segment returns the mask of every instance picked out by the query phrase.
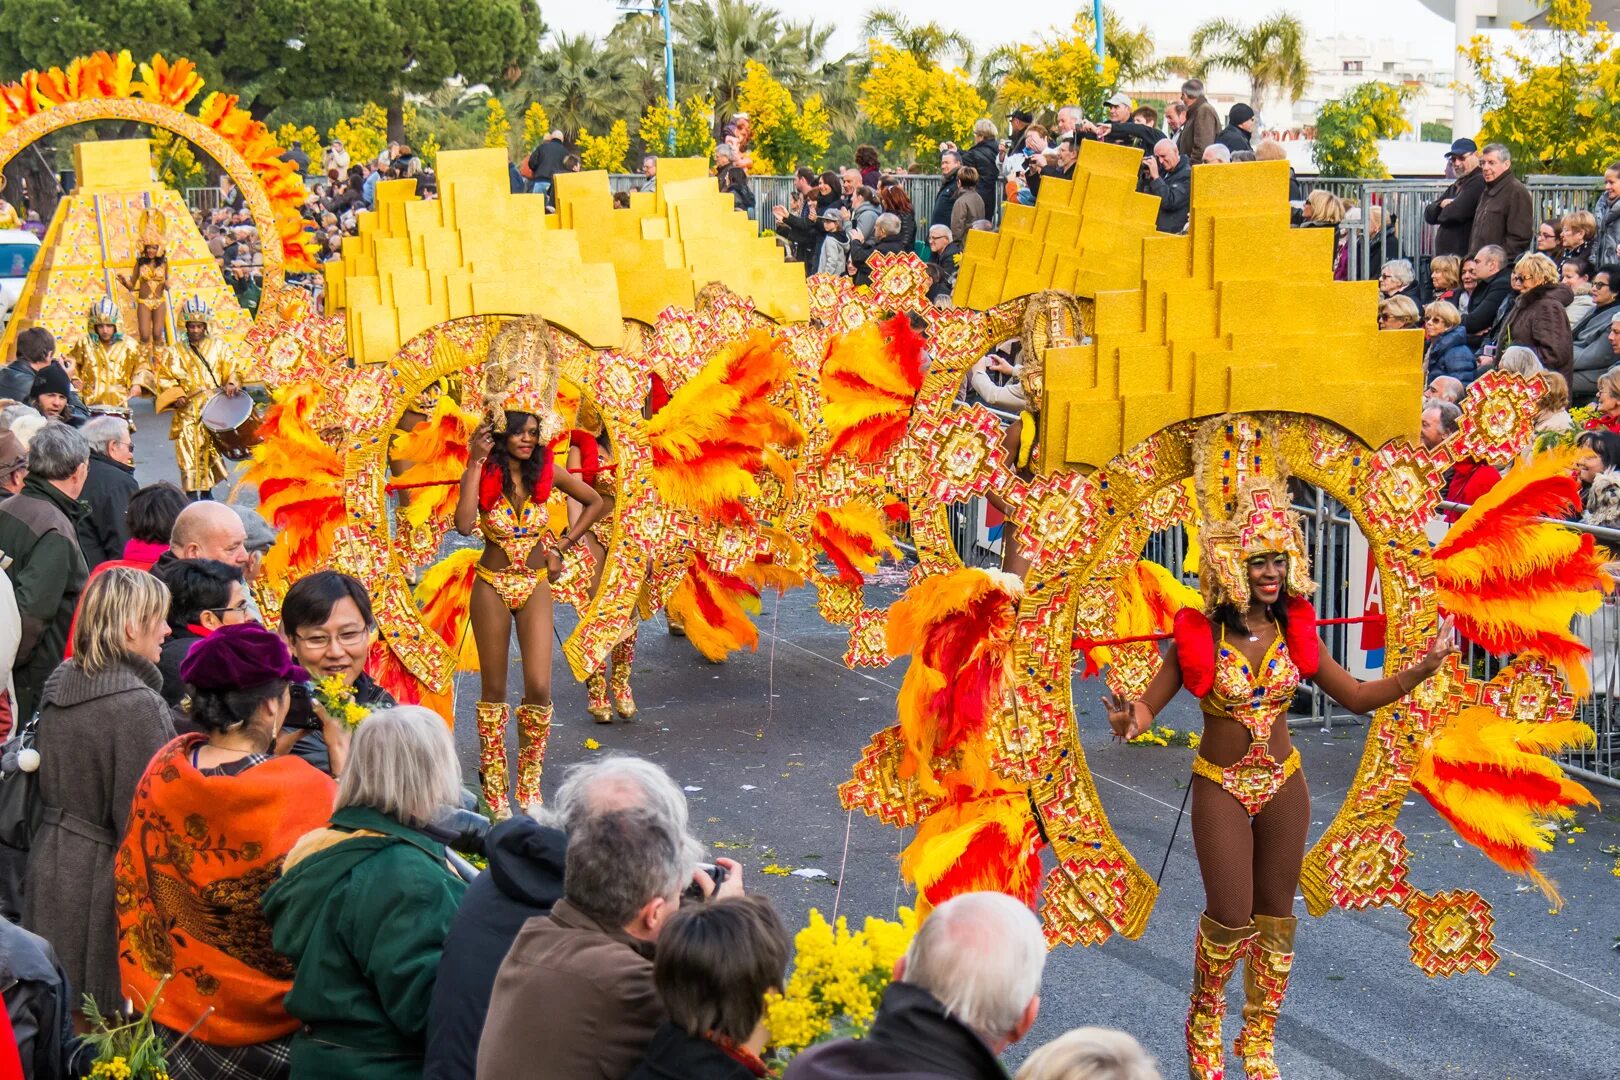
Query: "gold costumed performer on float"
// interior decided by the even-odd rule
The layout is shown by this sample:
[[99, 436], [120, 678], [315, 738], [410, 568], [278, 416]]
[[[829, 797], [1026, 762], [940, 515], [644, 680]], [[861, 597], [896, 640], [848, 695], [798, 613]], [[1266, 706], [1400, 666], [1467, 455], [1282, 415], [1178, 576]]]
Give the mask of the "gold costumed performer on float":
[[[554, 406], [560, 370], [545, 321], [530, 316], [505, 326], [490, 345], [483, 386], [485, 425], [474, 435], [455, 510], [455, 528], [465, 536], [479, 530], [486, 542], [471, 589], [470, 620], [480, 660], [481, 697], [476, 706], [483, 791], [491, 810], [500, 818], [511, 815], [505, 737], [511, 711], [507, 701], [507, 659], [512, 627], [516, 626], [523, 673], [522, 703], [515, 709], [519, 733], [515, 798], [520, 809], [538, 803], [545, 748], [553, 713], [551, 682], [553, 639], [552, 582], [561, 571], [563, 554], [576, 545], [606, 508], [601, 496], [578, 476], [555, 470], [551, 444], [563, 431], [564, 422]], [[559, 541], [548, 528], [547, 504], [553, 484], [583, 508]]]
[[143, 211], [138, 222], [137, 235], [140, 251], [129, 275], [117, 275], [117, 279], [123, 287], [133, 293], [136, 306], [137, 336], [149, 363], [156, 367], [156, 348], [167, 343], [167, 328], [169, 285], [169, 266], [166, 253], [167, 224], [165, 215], [159, 210], [149, 208]]
[[163, 350], [158, 376], [157, 412], [174, 408], [171, 432], [182, 488], [193, 500], [212, 498], [212, 488], [227, 478], [228, 472], [217, 446], [200, 417], [209, 396], [220, 390], [232, 398], [244, 392], [242, 372], [227, 342], [210, 334], [211, 310], [200, 297], [191, 297], [182, 308], [186, 336], [180, 344]]
[[117, 305], [110, 298], [102, 297], [88, 311], [88, 335], [73, 346], [68, 355], [81, 382], [81, 395], [90, 412], [111, 414], [128, 421], [131, 416], [128, 400], [142, 387], [150, 389], [154, 377], [135, 342], [119, 334]]

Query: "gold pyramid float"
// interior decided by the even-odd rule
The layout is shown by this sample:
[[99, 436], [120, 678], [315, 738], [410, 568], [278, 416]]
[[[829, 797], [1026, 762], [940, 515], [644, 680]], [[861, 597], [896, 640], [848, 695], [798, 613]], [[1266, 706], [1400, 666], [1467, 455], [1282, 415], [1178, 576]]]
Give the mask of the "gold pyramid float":
[[614, 210], [605, 172], [568, 174], [557, 179], [558, 214], [546, 214], [543, 199], [509, 193], [506, 154], [498, 148], [441, 152], [437, 162], [440, 198], [428, 202], [414, 196], [414, 180], [379, 183], [376, 210], [360, 214], [357, 236], [345, 239], [342, 258], [326, 265], [328, 310], [344, 309], [351, 353], [360, 364], [385, 362], [417, 334], [449, 320], [485, 315], [537, 313], [598, 349], [621, 344], [624, 317], [652, 323], [667, 305], [692, 306], [697, 288], [714, 280], [753, 298], [759, 311], [785, 322], [808, 318], [808, 296], [801, 267], [786, 262], [781, 249], [720, 193], [701, 158], [661, 161], [658, 192], [632, 195], [631, 210]]
[[1140, 154], [1131, 148], [1086, 141], [1071, 181], [1045, 180], [1035, 207], [1009, 206], [1000, 233], [970, 232], [955, 293], [955, 302], [983, 310], [1042, 289], [1065, 289], [1096, 301], [1093, 343], [1045, 351], [1042, 469], [1098, 466], [1154, 433], [1184, 419], [1230, 412], [1282, 410], [1328, 417], [1376, 447], [1397, 436], [1417, 441], [1418, 409], [1403, 406], [1421, 397], [1421, 331], [1378, 331], [1376, 282], [1336, 282], [1332, 275], [1333, 229], [1290, 229], [1286, 162], [1194, 166], [1189, 232], [1174, 236], [1154, 232], [1157, 199], [1134, 191]]
[[169, 341], [179, 341], [177, 317], [184, 302], [200, 295], [214, 312], [213, 333], [239, 346], [252, 320], [226, 283], [180, 194], [152, 180], [151, 151], [148, 139], [79, 142], [74, 148], [77, 189], [58, 205], [4, 334], [4, 357], [14, 359], [16, 335], [23, 329], [42, 325], [53, 334], [62, 353], [87, 334], [86, 312], [96, 300], [109, 296], [120, 308], [120, 331], [132, 337], [135, 325], [133, 294], [118, 284], [117, 275], [130, 275], [136, 253], [138, 223], [147, 208], [161, 209], [168, 223], [167, 254], [170, 262]]

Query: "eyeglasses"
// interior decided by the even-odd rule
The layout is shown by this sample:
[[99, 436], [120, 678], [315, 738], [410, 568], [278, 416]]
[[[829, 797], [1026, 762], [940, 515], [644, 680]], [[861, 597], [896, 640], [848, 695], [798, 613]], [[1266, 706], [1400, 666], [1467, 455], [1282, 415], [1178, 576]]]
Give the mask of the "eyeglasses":
[[342, 630], [335, 635], [320, 633], [308, 635], [295, 635], [297, 641], [302, 645], [314, 650], [323, 650], [329, 647], [334, 640], [342, 647], [351, 649], [368, 641], [372, 633], [370, 628]]
[[246, 598], [234, 604], [225, 607], [202, 609], [222, 617], [229, 614], [236, 613], [247, 613], [249, 609], [249, 601]]

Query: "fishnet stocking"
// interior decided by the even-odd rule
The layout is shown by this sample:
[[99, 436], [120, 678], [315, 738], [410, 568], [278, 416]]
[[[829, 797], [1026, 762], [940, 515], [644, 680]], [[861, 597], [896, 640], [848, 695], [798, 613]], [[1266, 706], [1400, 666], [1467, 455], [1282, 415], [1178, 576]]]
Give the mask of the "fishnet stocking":
[[1249, 924], [1254, 915], [1290, 916], [1304, 856], [1310, 817], [1309, 791], [1302, 770], [1290, 778], [1252, 821], [1237, 800], [1218, 785], [1202, 777], [1193, 776], [1191, 830], [1206, 894], [1206, 914], [1226, 927], [1240, 927]]

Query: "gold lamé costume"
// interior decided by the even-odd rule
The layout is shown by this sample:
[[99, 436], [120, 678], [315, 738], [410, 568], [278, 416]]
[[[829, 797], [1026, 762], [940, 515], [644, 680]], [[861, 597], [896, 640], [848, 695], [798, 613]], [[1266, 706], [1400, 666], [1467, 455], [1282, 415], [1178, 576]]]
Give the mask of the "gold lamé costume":
[[240, 382], [243, 378], [240, 366], [229, 345], [223, 340], [210, 335], [198, 345], [193, 346], [188, 337], [160, 351], [160, 368], [157, 373], [159, 411], [172, 406], [174, 411], [170, 434], [181, 478], [181, 488], [187, 492], [208, 491], [229, 476], [225, 463], [201, 418], [202, 411], [212, 394], [234, 378]]
[[109, 344], [104, 344], [92, 333], [73, 346], [69, 353], [81, 383], [81, 396], [87, 407], [117, 410], [121, 414], [127, 414], [129, 397], [141, 386], [150, 386], [153, 375], [143, 360], [138, 343], [128, 338], [118, 338]]

